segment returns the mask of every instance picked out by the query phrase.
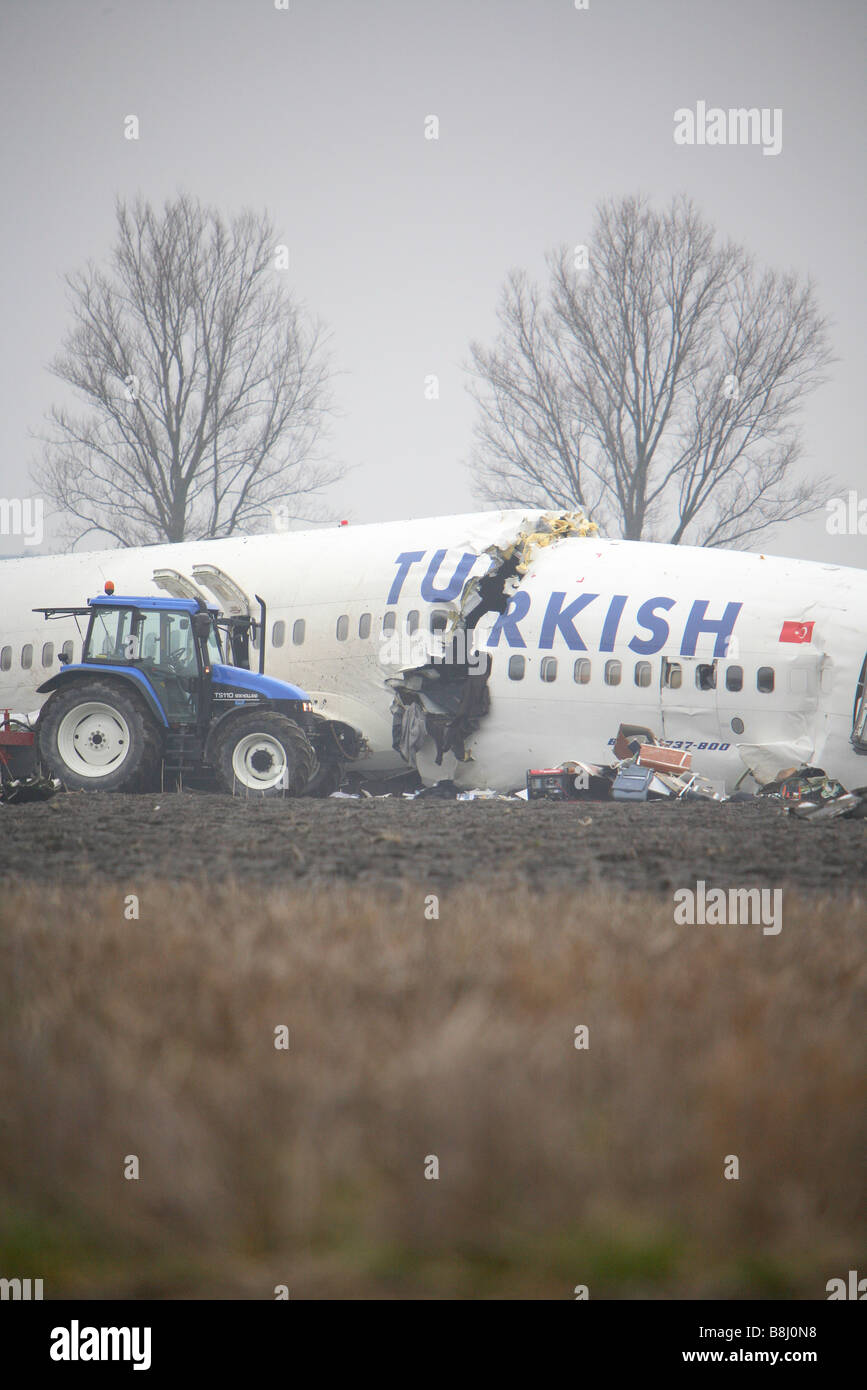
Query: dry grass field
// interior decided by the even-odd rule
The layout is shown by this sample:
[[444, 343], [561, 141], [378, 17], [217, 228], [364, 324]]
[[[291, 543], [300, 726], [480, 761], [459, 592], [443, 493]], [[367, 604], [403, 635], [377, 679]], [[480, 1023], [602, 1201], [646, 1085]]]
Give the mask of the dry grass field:
[[[825, 1297], [826, 1280], [865, 1264], [865, 971], [863, 898], [786, 896], [784, 930], [772, 937], [751, 926], [674, 926], [670, 896], [464, 886], [441, 898], [438, 921], [425, 918], [425, 888], [261, 887], [229, 881], [209, 890], [153, 879], [139, 889], [140, 919], [126, 920], [122, 885], [69, 889], [8, 881], [0, 897], [0, 1274], [43, 1277], [46, 1297], [273, 1297], [276, 1284], [287, 1284], [291, 1297], [572, 1297], [578, 1283], [599, 1297]], [[723, 1177], [727, 1154], [739, 1157], [739, 1179]], [[129, 1155], [139, 1158], [139, 1180], [123, 1177]], [[274, 1047], [279, 1026], [289, 1027], [289, 1049]], [[589, 1048], [574, 1047], [579, 1025], [589, 1028]], [[439, 1178], [425, 1179], [425, 1162], [438, 1158]]]

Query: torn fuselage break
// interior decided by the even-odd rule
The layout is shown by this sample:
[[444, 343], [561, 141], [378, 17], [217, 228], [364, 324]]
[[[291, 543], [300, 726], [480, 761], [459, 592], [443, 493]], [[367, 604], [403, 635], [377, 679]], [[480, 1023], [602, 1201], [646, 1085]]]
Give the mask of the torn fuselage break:
[[558, 513], [535, 514], [508, 543], [491, 545], [482, 554], [488, 558], [488, 570], [468, 577], [442, 631], [415, 634], [424, 659], [385, 680], [394, 693], [392, 708], [392, 746], [424, 777], [426, 764], [441, 768], [445, 754], [452, 753], [458, 762], [472, 761], [471, 739], [490, 710], [489, 680], [492, 656], [475, 647], [475, 628], [487, 613], [504, 614], [538, 550], [568, 538], [593, 536], [599, 529], [580, 512]]

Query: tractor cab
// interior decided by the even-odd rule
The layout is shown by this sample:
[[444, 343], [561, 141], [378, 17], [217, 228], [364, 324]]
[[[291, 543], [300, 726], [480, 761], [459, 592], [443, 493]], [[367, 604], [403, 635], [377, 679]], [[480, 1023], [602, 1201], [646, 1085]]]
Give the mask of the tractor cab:
[[212, 668], [223, 662], [216, 606], [201, 607], [196, 601], [179, 599], [119, 598], [107, 594], [89, 601], [90, 618], [84, 642], [81, 665], [108, 669], [133, 669], [143, 674], [153, 690], [169, 724], [194, 724], [203, 717]]

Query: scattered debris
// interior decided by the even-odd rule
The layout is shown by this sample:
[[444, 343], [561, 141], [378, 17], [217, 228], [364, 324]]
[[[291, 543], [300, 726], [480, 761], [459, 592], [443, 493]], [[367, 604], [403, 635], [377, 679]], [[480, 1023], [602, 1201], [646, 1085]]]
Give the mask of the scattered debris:
[[719, 801], [725, 799], [724, 791], [709, 779], [692, 772], [692, 753], [671, 748], [659, 742], [652, 730], [644, 726], [621, 724], [613, 744], [616, 762], [609, 766], [597, 766], [572, 759], [552, 768], [528, 770], [526, 797], [530, 801], [544, 798], [565, 801], [640, 801], [664, 799]]
[[547, 799], [561, 801], [605, 800], [609, 798], [612, 778], [610, 770], [570, 759], [555, 768], [532, 769], [527, 772], [526, 795], [528, 800]]
[[630, 762], [622, 767], [618, 772], [612, 787], [612, 798], [617, 801], [646, 801], [649, 797], [652, 783], [656, 780], [654, 768], [638, 766], [636, 762]]
[[409, 794], [411, 799], [433, 799], [456, 800], [458, 796], [458, 789], [453, 781], [446, 779], [429, 786], [422, 787], [419, 791]]
[[649, 728], [621, 723], [614, 744], [614, 752], [617, 759], [623, 761], [637, 756], [644, 744], [656, 745], [657, 741], [654, 734]]
[[676, 774], [682, 772], [691, 770], [692, 764], [692, 755], [689, 751], [685, 751], [652, 744], [643, 744], [638, 747], [637, 762], [639, 766], [650, 768], [660, 772]]
[[853, 793], [844, 793], [823, 803], [806, 800], [789, 808], [790, 813], [803, 820], [808, 820], [812, 823], [849, 815], [861, 805], [861, 799]]
[[760, 788], [759, 796], [777, 798], [790, 814], [801, 820], [820, 823], [839, 818], [862, 818], [867, 812], [867, 789], [860, 788], [855, 792], [848, 792], [837, 779], [828, 776], [822, 768], [805, 764], [781, 769], [775, 777]]

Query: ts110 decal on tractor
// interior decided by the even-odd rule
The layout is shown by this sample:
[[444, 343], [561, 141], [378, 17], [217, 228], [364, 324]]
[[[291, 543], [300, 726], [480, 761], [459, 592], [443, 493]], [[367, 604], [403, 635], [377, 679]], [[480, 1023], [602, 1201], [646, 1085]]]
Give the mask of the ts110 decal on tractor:
[[220, 628], [225, 629], [234, 653], [245, 649], [227, 620], [201, 598], [119, 597], [108, 582], [105, 594], [91, 599], [85, 608], [40, 608], [47, 619], [71, 616], [88, 619], [80, 663], [63, 662], [61, 671], [38, 688], [50, 696], [41, 709], [37, 727], [37, 752], [50, 773], [72, 790], [133, 790], [155, 784], [158, 773], [179, 776], [211, 768], [226, 791], [246, 797], [299, 796], [310, 790], [332, 791], [342, 778], [340, 734], [314, 713], [305, 691], [287, 682], [245, 668], [224, 664]]

